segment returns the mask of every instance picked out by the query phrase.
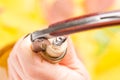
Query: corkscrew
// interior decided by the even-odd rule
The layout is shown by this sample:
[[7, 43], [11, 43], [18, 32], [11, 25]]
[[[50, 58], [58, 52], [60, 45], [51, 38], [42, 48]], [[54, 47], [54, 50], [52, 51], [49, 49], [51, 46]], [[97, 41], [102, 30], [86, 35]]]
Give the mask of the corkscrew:
[[[49, 25], [49, 27], [45, 29], [36, 31], [32, 33], [31, 32], [32, 49], [33, 51], [37, 53], [41, 52], [40, 55], [46, 60], [52, 63], [56, 63], [63, 59], [63, 58], [65, 55], [67, 51], [67, 46], [63, 43], [65, 43], [67, 39], [68, 38], [63, 35], [68, 35], [78, 32], [94, 29], [98, 28], [111, 27], [113, 25], [120, 25], [120, 11], [118, 10], [119, 11], [114, 11], [102, 13], [95, 13], [87, 15], [77, 17], [62, 21]], [[48, 40], [52, 39], [53, 38], [55, 39], [51, 42]]]

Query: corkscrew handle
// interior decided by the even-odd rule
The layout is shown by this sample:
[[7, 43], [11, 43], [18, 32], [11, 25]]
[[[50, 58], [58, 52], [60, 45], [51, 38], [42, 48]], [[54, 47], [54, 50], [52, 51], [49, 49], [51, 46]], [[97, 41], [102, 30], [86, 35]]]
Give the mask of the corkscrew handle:
[[52, 24], [46, 29], [38, 31], [33, 32], [31, 38], [32, 42], [33, 41], [38, 38], [45, 36], [48, 38], [53, 38], [51, 37], [66, 35], [74, 33], [88, 30], [93, 29], [107, 27], [109, 27], [113, 25], [120, 25], [120, 12], [119, 10], [117, 11], [108, 12], [102, 13], [96, 13], [87, 15], [74, 18], [73, 18], [59, 22]]

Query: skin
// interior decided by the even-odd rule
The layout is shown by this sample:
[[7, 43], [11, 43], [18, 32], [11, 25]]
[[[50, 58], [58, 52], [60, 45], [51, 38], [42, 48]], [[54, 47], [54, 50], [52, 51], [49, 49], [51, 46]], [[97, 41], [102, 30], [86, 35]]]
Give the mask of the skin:
[[60, 62], [56, 64], [52, 64], [42, 59], [38, 54], [34, 53], [31, 49], [31, 45], [30, 36], [29, 36], [24, 39], [23, 38], [17, 42], [8, 58], [8, 64], [9, 76], [9, 80], [89, 80], [89, 76], [82, 62], [77, 58], [76, 53], [72, 44], [71, 40], [69, 39], [67, 40], [68, 44], [68, 49], [67, 53], [64, 58]]
[[106, 11], [110, 9], [112, 5], [114, 5], [115, 0], [85, 0], [84, 3], [84, 9], [87, 13], [91, 13], [102, 12]]

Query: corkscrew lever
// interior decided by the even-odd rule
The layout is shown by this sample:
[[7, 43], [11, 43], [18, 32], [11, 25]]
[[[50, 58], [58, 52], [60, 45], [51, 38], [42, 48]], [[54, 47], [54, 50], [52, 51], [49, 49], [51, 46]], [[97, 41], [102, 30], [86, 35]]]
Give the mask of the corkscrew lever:
[[107, 27], [109, 27], [113, 25], [120, 25], [120, 11], [118, 10], [119, 11], [114, 11], [102, 13], [96, 13], [87, 15], [74, 18], [73, 18], [66, 20], [62, 21], [49, 25], [50, 26], [46, 29], [41, 30], [33, 32], [31, 35], [31, 41], [35, 41], [33, 40], [43, 37], [50, 38], [58, 36], [66, 35], [74, 33], [88, 30], [93, 29]]

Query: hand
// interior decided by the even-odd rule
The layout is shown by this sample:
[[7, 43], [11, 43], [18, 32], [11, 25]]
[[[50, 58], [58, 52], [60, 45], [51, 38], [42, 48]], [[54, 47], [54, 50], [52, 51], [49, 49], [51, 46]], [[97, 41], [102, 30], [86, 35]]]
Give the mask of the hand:
[[61, 61], [57, 64], [52, 64], [42, 59], [38, 54], [34, 53], [31, 49], [31, 45], [30, 36], [29, 36], [24, 39], [23, 38], [17, 42], [12, 51], [10, 55], [9, 54], [8, 63], [9, 79], [12, 80], [89, 80], [88, 74], [81, 61], [77, 58], [76, 53], [74, 49], [70, 39], [68, 37], [68, 49], [67, 53], [63, 59], [62, 61]]

